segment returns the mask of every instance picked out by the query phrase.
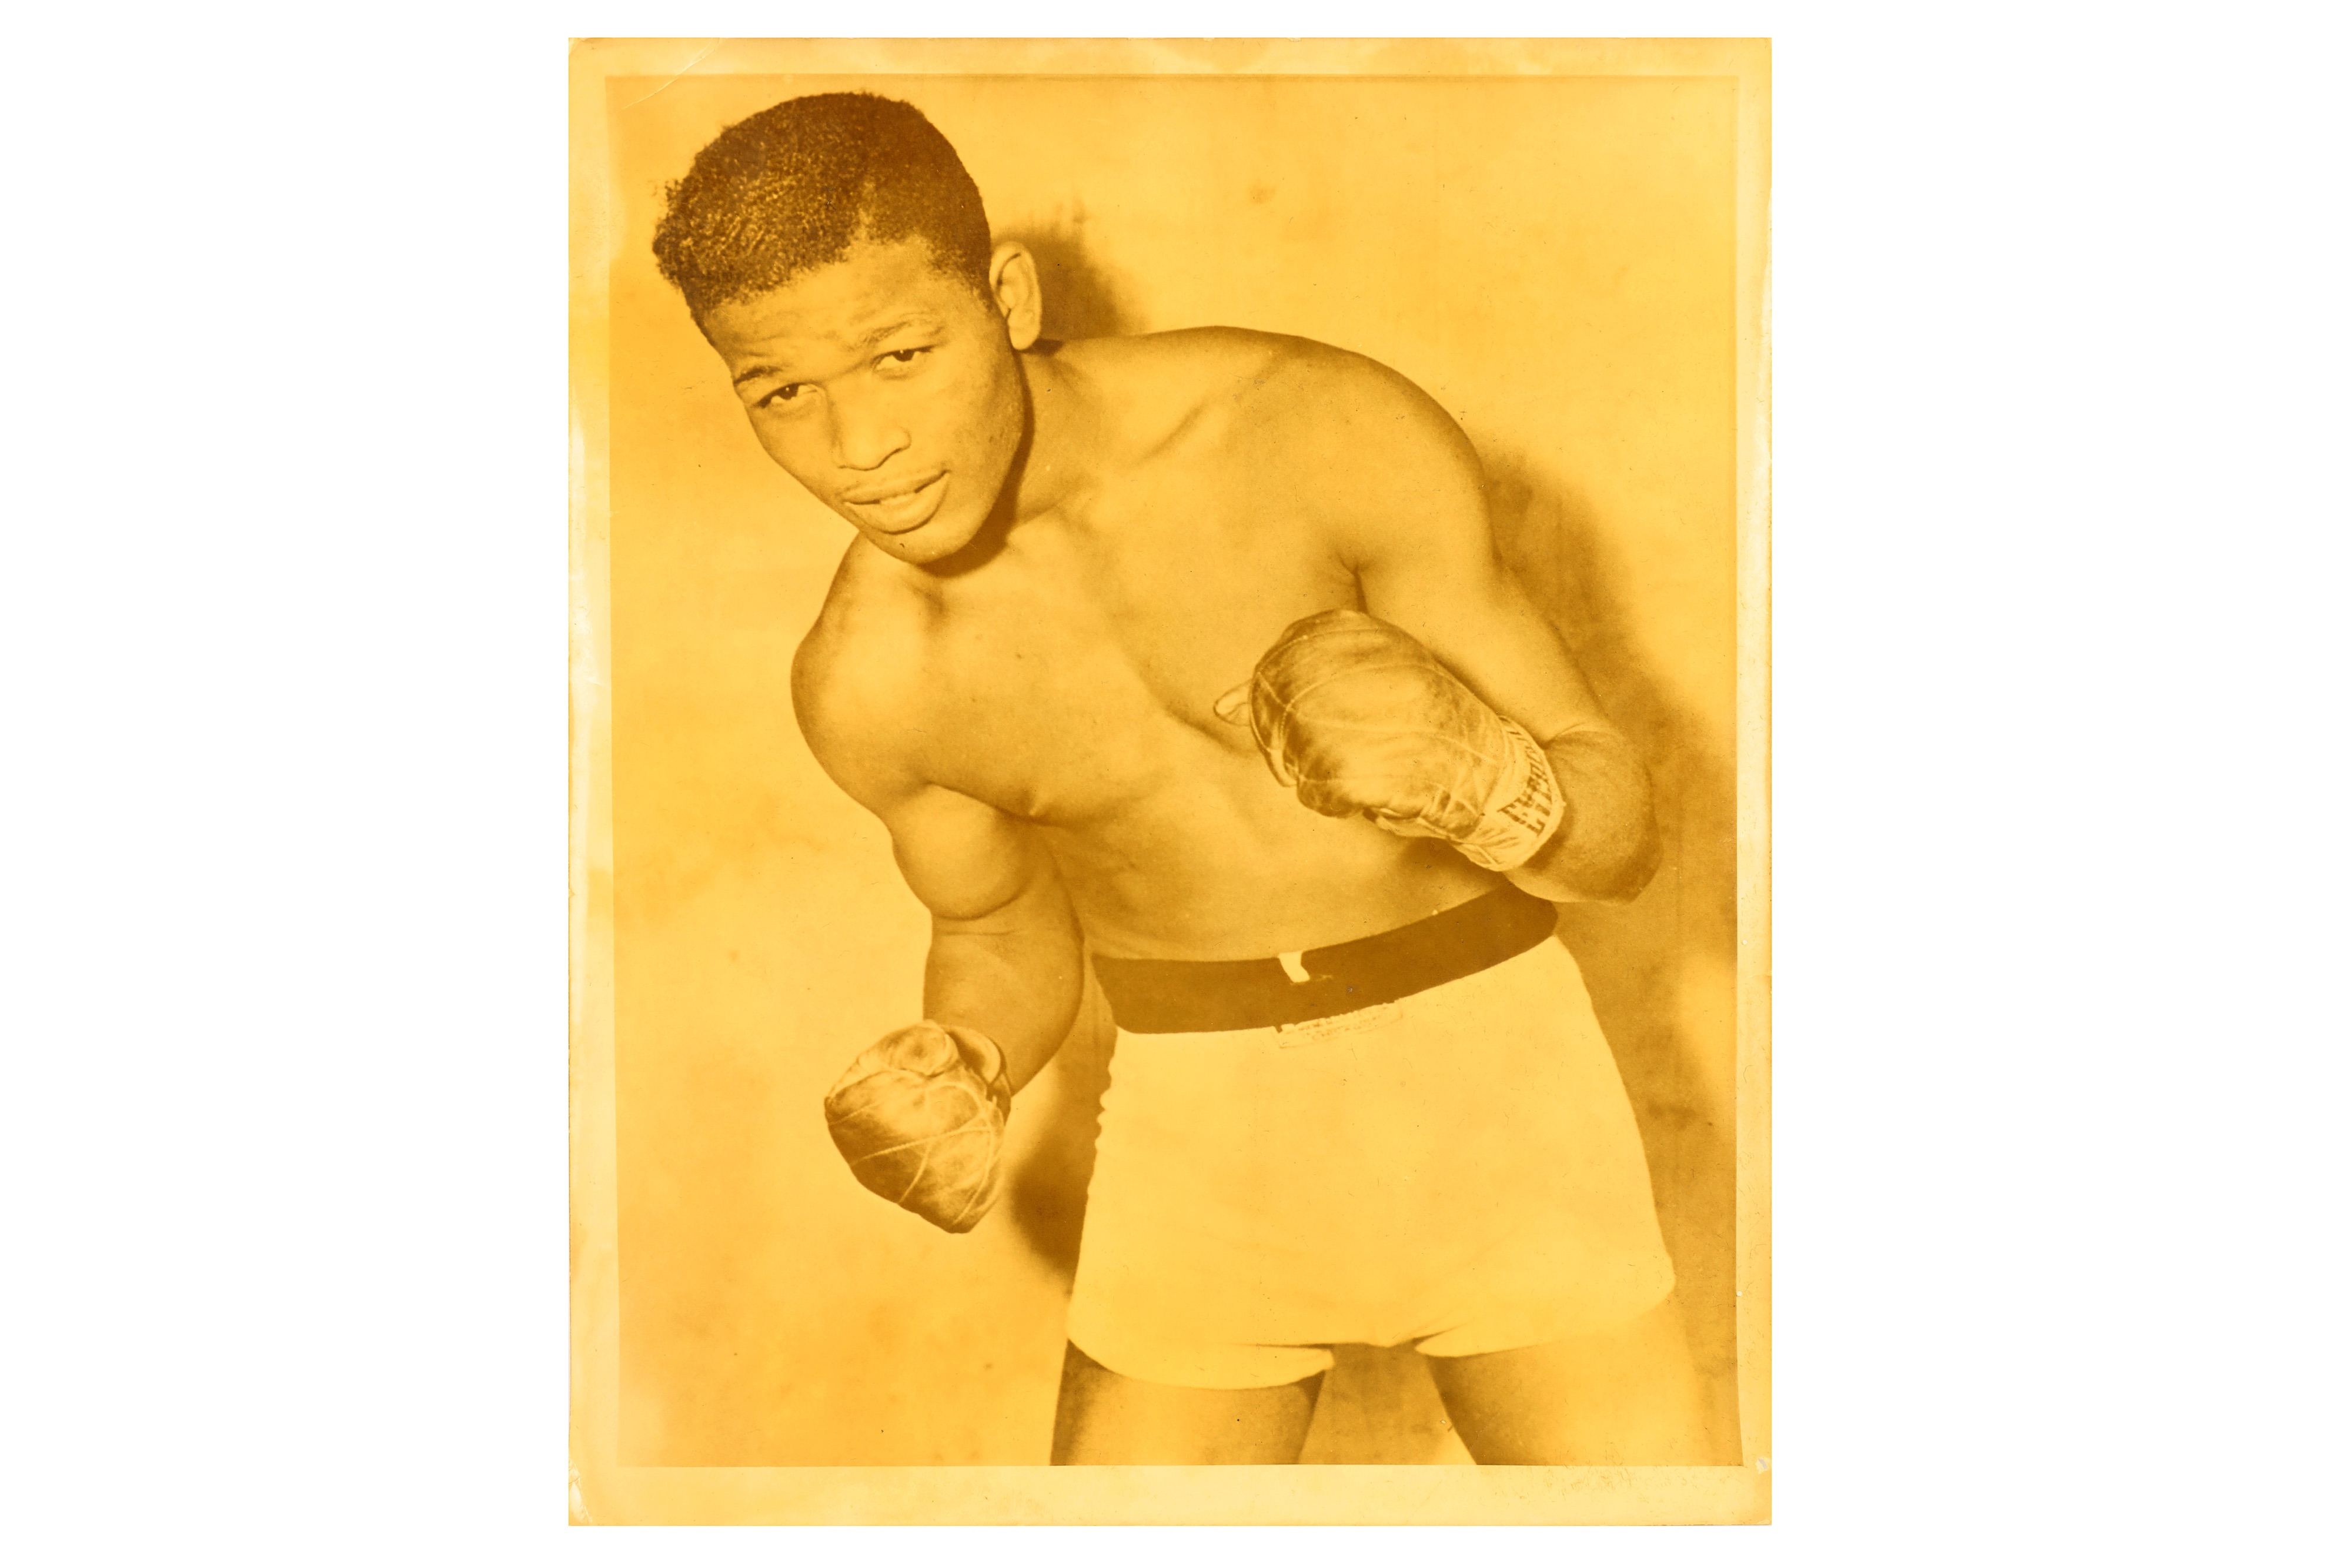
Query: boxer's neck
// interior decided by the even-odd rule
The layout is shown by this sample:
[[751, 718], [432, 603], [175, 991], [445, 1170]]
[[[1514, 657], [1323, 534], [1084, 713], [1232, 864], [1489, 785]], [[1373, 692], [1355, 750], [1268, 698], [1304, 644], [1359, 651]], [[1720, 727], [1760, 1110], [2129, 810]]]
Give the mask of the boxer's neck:
[[1090, 379], [1074, 371], [1050, 349], [1042, 348], [1019, 356], [1027, 388], [1029, 429], [1024, 455], [1007, 482], [1013, 486], [1013, 523], [1016, 525], [1059, 507], [1091, 483], [1099, 465], [1106, 421]]
[[925, 595], [936, 597], [952, 581], [990, 568], [1023, 527], [1063, 509], [1092, 486], [1101, 470], [1104, 434], [1109, 424], [1100, 390], [1091, 378], [1055, 357], [1059, 345], [1047, 344], [1016, 356], [1023, 377], [1024, 430], [1019, 450], [1003, 483], [987, 522], [966, 547], [948, 557], [902, 569]]

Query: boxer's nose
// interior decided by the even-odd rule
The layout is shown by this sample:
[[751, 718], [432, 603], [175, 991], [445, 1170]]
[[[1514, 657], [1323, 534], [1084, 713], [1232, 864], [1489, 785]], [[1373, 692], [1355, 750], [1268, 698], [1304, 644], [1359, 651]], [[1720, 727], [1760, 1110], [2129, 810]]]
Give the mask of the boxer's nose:
[[859, 471], [871, 471], [910, 445], [910, 436], [904, 427], [882, 411], [859, 409], [836, 403], [832, 413], [833, 458], [838, 466]]

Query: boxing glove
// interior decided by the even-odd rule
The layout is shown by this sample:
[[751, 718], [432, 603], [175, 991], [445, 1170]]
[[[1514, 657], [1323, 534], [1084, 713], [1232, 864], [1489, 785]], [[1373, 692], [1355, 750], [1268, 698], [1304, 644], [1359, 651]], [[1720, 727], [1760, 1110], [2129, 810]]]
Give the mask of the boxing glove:
[[1567, 809], [1549, 757], [1525, 728], [1486, 706], [1409, 633], [1366, 612], [1343, 608], [1294, 622], [1260, 660], [1250, 681], [1218, 703], [1218, 711], [1246, 721], [1275, 777], [1311, 810], [1333, 817], [1361, 816], [1401, 836], [1443, 838], [1480, 866], [1505, 872], [1525, 863], [1559, 828]]
[[894, 1031], [859, 1055], [828, 1092], [824, 1106], [831, 1136], [862, 1186], [951, 1233], [969, 1231], [987, 1213], [998, 1196], [1004, 1130], [1012, 1098], [1002, 1050], [979, 1030], [926, 1020]]

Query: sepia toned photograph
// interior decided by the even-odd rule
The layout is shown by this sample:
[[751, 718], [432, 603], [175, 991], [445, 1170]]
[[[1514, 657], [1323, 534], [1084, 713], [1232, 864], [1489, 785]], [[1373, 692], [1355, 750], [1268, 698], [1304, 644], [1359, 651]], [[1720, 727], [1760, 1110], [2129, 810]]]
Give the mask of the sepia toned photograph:
[[1762, 1522], [1769, 1517], [1768, 47], [1762, 41], [940, 42], [590, 40], [572, 47], [572, 1519], [577, 1522]]

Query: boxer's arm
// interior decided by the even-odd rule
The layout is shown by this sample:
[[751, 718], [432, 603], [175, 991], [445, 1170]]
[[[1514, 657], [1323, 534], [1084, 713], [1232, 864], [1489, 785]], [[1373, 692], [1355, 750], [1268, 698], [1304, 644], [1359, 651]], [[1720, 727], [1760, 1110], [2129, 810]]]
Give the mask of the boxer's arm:
[[932, 936], [925, 969], [924, 1013], [931, 1020], [979, 1030], [1003, 1050], [1009, 1082], [1016, 1091], [1049, 1061], [1075, 1021], [1083, 994], [1083, 949], [1079, 927], [1054, 862], [1032, 827], [976, 800], [929, 781], [888, 744], [897, 694], [835, 661], [831, 646], [813, 639], [794, 666], [794, 700], [804, 735], [827, 775], [889, 829], [896, 860], [909, 888], [931, 914]]
[[978, 1029], [996, 1041], [1004, 1053], [1009, 1083], [1017, 1092], [1049, 1061], [1075, 1023], [1083, 993], [1081, 932], [1057, 871], [1032, 828], [983, 804], [947, 789], [929, 786], [894, 804], [883, 813], [902, 874], [932, 915], [932, 936], [925, 968], [924, 1015], [930, 1019]]
[[1335, 550], [1356, 577], [1367, 611], [1413, 635], [1490, 706], [1517, 721], [1545, 747], [1568, 803], [1563, 825], [1510, 879], [1529, 892], [1555, 901], [1628, 901], [1646, 885], [1662, 857], [1647, 770], [1637, 753], [1601, 709], [1568, 648], [1496, 553], [1486, 504], [1484, 477], [1472, 445], [1446, 413], [1410, 383], [1367, 361], [1336, 373], [1346, 384], [1341, 395], [1325, 398], [1324, 431], [1315, 441], [1323, 516]]

